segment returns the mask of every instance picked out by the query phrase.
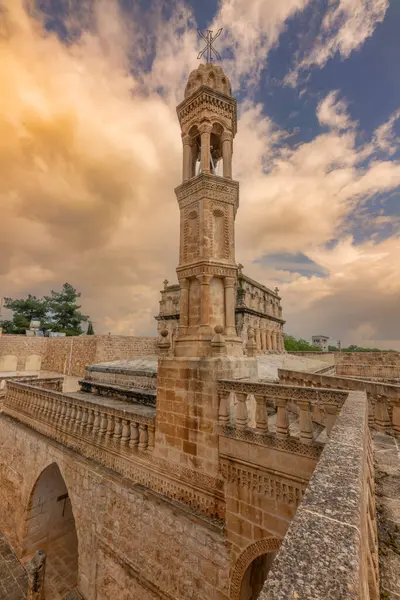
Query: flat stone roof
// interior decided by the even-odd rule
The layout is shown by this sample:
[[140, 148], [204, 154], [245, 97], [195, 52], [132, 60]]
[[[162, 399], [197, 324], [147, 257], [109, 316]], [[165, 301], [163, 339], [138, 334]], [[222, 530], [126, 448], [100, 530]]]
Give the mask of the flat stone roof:
[[150, 356], [136, 357], [128, 359], [106, 362], [88, 366], [85, 368], [89, 371], [117, 373], [124, 374], [149, 375], [156, 374], [158, 369], [158, 357], [154, 355], [155, 356]]

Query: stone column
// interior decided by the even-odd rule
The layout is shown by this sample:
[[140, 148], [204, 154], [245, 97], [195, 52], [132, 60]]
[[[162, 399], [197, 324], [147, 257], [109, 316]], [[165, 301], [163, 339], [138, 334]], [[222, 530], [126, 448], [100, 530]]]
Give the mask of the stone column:
[[198, 276], [197, 279], [199, 280], [201, 288], [200, 295], [200, 327], [202, 328], [206, 327], [209, 328], [210, 324], [210, 283], [212, 279], [212, 276], [203, 274]]
[[211, 123], [204, 122], [200, 125], [199, 129], [201, 136], [201, 169], [202, 173], [210, 173], [210, 139], [212, 127]]
[[235, 277], [224, 277], [225, 315], [225, 337], [235, 337], [237, 336], [235, 320]]
[[45, 592], [44, 588], [45, 576], [46, 553], [42, 550], [37, 550], [32, 559], [27, 565], [26, 569], [28, 577], [28, 581], [27, 600], [45, 600]]
[[232, 179], [232, 134], [229, 132], [224, 132], [221, 137], [222, 147], [223, 171], [223, 177]]
[[180, 282], [180, 322], [179, 326], [180, 332], [185, 333], [189, 324], [189, 279], [181, 279]]
[[275, 331], [272, 331], [272, 336], [271, 334], [272, 340], [272, 349], [275, 353], [277, 350], [277, 335]]
[[263, 352], [264, 352], [268, 349], [267, 346], [267, 341], [266, 330], [264, 327], [261, 331], [261, 347]]
[[192, 148], [191, 143], [192, 141], [189, 135], [182, 135], [183, 149], [183, 182], [187, 181], [191, 178], [192, 174], [191, 175], [192, 167]]
[[256, 342], [257, 351], [260, 352], [261, 350], [261, 334], [260, 329], [258, 326], [255, 330]]
[[270, 329], [269, 331], [268, 329], [266, 333], [267, 339], [267, 350], [270, 351], [272, 350], [272, 337]]

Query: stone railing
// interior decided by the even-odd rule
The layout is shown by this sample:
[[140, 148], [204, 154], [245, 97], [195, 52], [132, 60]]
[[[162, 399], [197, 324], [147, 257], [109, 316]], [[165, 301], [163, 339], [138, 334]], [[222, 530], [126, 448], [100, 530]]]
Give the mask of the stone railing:
[[299, 417], [299, 435], [297, 439], [303, 445], [314, 445], [313, 432], [313, 421], [317, 422], [326, 427], [329, 434], [340, 410], [348, 395], [347, 391], [307, 388], [257, 382], [232, 380], [220, 380], [218, 384], [219, 406], [219, 418], [220, 434], [236, 437], [252, 437], [260, 443], [268, 443], [269, 431], [269, 419], [267, 406], [273, 407], [276, 411], [276, 427], [273, 435], [279, 440], [286, 440], [290, 439], [289, 422], [289, 412], [295, 412]]
[[181, 504], [188, 506], [192, 514], [201, 514], [220, 523], [224, 515], [223, 480], [200, 473], [176, 464], [171, 469], [171, 463], [154, 455], [155, 408], [131, 403], [112, 400], [93, 394], [65, 394], [47, 390], [19, 382], [12, 382], [8, 384], [7, 394], [4, 400], [4, 410], [0, 418], [13, 418], [50, 439], [60, 443], [88, 459], [93, 460], [111, 470], [122, 475], [129, 480]]
[[346, 600], [377, 600], [379, 596], [378, 550], [375, 511], [374, 473], [371, 438], [368, 426], [368, 406], [365, 392], [351, 392], [340, 413], [308, 486], [302, 501], [286, 535], [259, 597], [260, 600], [286, 600], [290, 598], [324, 600], [328, 598]]
[[369, 410], [369, 426], [382, 431], [391, 431], [396, 434], [400, 434], [400, 386], [390, 384], [367, 381], [358, 379], [324, 375], [282, 369], [278, 369], [278, 373], [280, 382], [285, 385], [292, 385], [312, 387], [319, 387], [358, 391], [365, 391], [367, 395]]
[[89, 448], [93, 446], [104, 451], [110, 451], [125, 455], [138, 451], [152, 451], [154, 443], [155, 416], [148, 414], [149, 410], [154, 414], [154, 410], [142, 407], [115, 408], [96, 400], [96, 396], [91, 396], [86, 400], [18, 382], [8, 383], [8, 390], [4, 402], [4, 412], [44, 434], [73, 448], [80, 449], [85, 445]]

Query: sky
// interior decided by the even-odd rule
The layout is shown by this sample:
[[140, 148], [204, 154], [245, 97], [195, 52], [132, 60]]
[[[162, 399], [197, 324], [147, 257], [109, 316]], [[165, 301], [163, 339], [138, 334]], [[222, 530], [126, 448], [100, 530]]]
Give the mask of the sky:
[[30, 293], [42, 296], [68, 281], [82, 293], [82, 310], [92, 318], [96, 332], [132, 335], [155, 335], [159, 296], [164, 278], [175, 283], [178, 258], [179, 212], [173, 189], [181, 182], [182, 147], [175, 106], [181, 101], [188, 74], [198, 66], [197, 53], [203, 47], [196, 28], [224, 29], [218, 41], [221, 65], [230, 79], [238, 105], [238, 132], [234, 142], [234, 178], [240, 182], [240, 206], [236, 221], [236, 260], [244, 265], [244, 272], [268, 287], [279, 286], [287, 333], [308, 339], [315, 334], [327, 335], [335, 342], [400, 349], [400, 4], [399, 0], [97, 0], [0, 0], [0, 296], [16, 298]]

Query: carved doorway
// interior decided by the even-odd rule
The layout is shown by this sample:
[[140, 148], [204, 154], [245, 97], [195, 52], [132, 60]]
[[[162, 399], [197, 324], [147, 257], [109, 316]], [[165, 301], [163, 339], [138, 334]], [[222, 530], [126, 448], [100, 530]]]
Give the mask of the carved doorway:
[[32, 491], [27, 511], [25, 525], [25, 536], [23, 545], [22, 562], [28, 562], [37, 549], [45, 550], [47, 554], [45, 584], [45, 594], [46, 600], [62, 600], [68, 592], [77, 587], [78, 575], [78, 542], [73, 511], [66, 484], [56, 463], [52, 463], [39, 476]]
[[252, 544], [245, 548], [238, 558], [232, 570], [230, 592], [230, 600], [257, 600], [267, 577], [273, 561], [281, 544], [282, 540], [278, 538], [264, 538]]
[[246, 571], [241, 584], [240, 593], [240, 600], [257, 600], [264, 584], [276, 553], [272, 552], [256, 558], [251, 562]]

